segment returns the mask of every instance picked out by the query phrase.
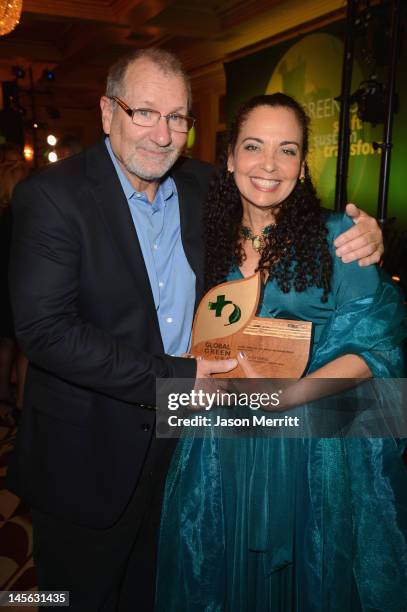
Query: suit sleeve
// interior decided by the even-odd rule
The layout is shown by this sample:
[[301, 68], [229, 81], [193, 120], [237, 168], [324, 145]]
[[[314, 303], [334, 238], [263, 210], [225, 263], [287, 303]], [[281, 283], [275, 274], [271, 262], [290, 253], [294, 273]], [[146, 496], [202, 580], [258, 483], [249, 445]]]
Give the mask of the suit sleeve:
[[80, 240], [71, 220], [67, 218], [44, 191], [38, 181], [28, 180], [16, 188], [13, 200], [13, 233], [10, 272], [10, 288], [17, 338], [25, 354], [33, 364], [69, 382], [124, 401], [141, 404], [155, 404], [155, 378], [195, 378], [196, 361], [163, 355], [153, 355], [136, 349], [82, 318], [79, 311], [79, 283], [81, 248]]

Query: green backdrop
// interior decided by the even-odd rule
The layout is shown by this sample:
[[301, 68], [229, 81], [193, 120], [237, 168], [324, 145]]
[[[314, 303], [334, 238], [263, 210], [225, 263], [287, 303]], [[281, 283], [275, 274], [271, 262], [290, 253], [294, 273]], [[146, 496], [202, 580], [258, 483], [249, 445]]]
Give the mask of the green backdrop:
[[[305, 106], [312, 120], [309, 163], [313, 178], [325, 207], [333, 207], [334, 203], [339, 113], [339, 103], [334, 99], [340, 94], [343, 54], [344, 22], [337, 22], [329, 26], [306, 35], [292, 39], [225, 65], [227, 84], [227, 115], [229, 121], [239, 105], [246, 99], [254, 95], [282, 91], [296, 98]], [[353, 201], [375, 216], [377, 212], [380, 160], [381, 153], [372, 149], [373, 140], [381, 141], [383, 136], [383, 123], [374, 127], [370, 124], [362, 122], [357, 116], [357, 107], [353, 104], [350, 116], [351, 138], [348, 180], [348, 200]], [[399, 98], [399, 112], [395, 114], [393, 126], [393, 143], [388, 204], [388, 217], [396, 217], [398, 227], [407, 227], [406, 191], [404, 187], [404, 180], [407, 176], [407, 88], [405, 76], [407, 72], [407, 54], [405, 48], [400, 54], [397, 70], [396, 87]], [[353, 68], [352, 93], [356, 90], [361, 82], [372, 74], [372, 66], [362, 60], [363, 41], [357, 38]], [[387, 76], [387, 67], [378, 65], [377, 74], [380, 81], [385, 83]]]

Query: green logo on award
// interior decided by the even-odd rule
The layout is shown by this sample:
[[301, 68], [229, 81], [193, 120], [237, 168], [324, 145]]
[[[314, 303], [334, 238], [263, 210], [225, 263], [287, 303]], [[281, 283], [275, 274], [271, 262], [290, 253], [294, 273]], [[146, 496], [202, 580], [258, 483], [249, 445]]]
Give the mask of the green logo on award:
[[208, 305], [209, 310], [215, 310], [215, 317], [221, 317], [224, 307], [232, 303], [234, 308], [228, 319], [229, 323], [225, 323], [225, 326], [238, 322], [241, 316], [241, 311], [239, 307], [230, 300], [225, 300], [225, 294], [217, 296], [216, 302], [209, 302]]

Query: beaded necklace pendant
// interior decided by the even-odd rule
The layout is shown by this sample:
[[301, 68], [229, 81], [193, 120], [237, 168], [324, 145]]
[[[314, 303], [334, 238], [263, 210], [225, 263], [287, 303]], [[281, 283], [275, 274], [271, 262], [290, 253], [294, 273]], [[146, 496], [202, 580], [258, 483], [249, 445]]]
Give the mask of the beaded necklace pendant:
[[250, 227], [244, 226], [241, 227], [240, 232], [242, 236], [245, 240], [250, 240], [252, 244], [252, 248], [258, 253], [259, 253], [264, 249], [265, 245], [265, 240], [264, 238], [270, 234], [272, 230], [273, 225], [268, 225], [263, 228], [260, 234], [254, 235]]

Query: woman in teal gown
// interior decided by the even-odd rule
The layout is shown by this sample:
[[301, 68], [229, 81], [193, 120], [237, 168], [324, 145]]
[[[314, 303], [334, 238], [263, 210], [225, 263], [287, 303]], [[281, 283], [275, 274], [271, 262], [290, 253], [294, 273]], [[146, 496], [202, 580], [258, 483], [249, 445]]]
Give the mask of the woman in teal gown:
[[[327, 438], [217, 437], [210, 428], [201, 438], [190, 433], [180, 440], [167, 479], [160, 537], [156, 610], [179, 612], [397, 612], [407, 610], [407, 471], [401, 457], [406, 443], [394, 436], [391, 427], [379, 437], [363, 436], [363, 418], [357, 434]], [[404, 376], [401, 342], [405, 336], [404, 309], [394, 286], [375, 268], [343, 263], [332, 251], [332, 240], [351, 224], [345, 216], [320, 210], [305, 164], [308, 143], [307, 120], [301, 107], [288, 96], [277, 94], [255, 98], [243, 107], [231, 132], [229, 155], [208, 198], [207, 223], [208, 274], [209, 284], [242, 278], [260, 267], [268, 276], [257, 316], [308, 320], [313, 322], [313, 342], [306, 377], [392, 379]], [[397, 384], [387, 379], [377, 401], [382, 419], [380, 432], [401, 403]], [[310, 406], [302, 405], [293, 411], [306, 419]], [[333, 407], [328, 399], [319, 414]], [[260, 237], [261, 249], [254, 249], [256, 235]]]

